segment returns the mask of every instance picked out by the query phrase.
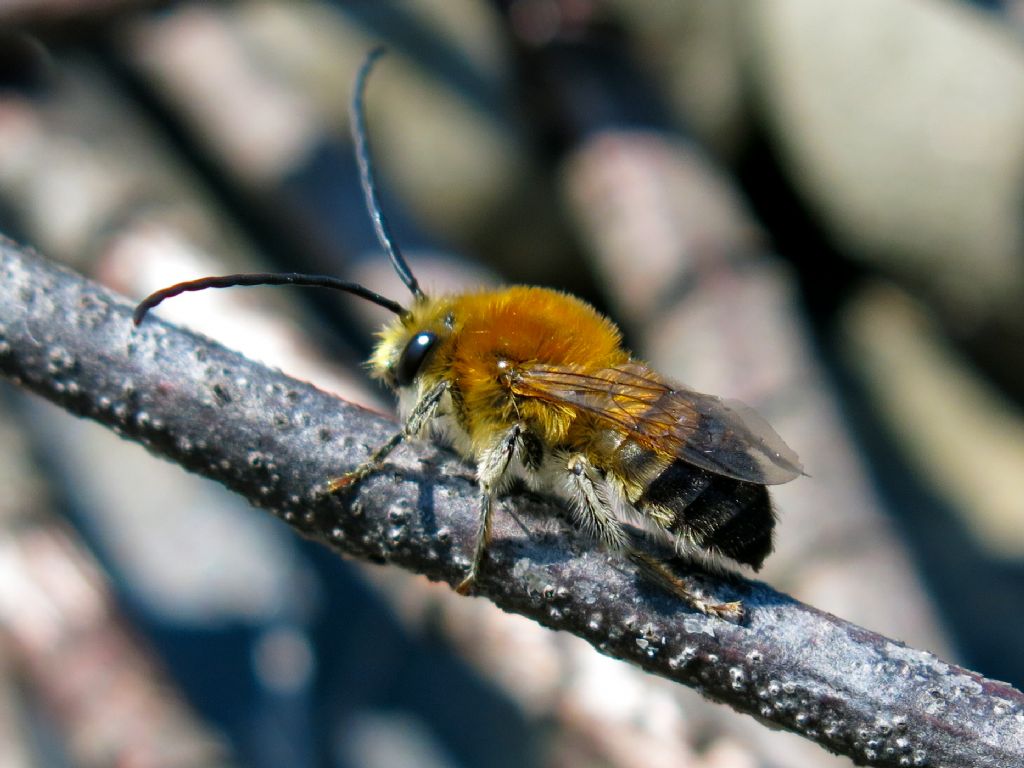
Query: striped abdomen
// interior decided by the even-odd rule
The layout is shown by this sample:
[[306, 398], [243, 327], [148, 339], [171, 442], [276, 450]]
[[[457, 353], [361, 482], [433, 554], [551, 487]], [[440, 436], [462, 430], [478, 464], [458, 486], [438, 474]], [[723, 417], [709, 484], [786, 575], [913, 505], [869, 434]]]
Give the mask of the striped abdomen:
[[635, 508], [666, 531], [712, 554], [718, 554], [758, 569], [772, 549], [775, 518], [766, 486], [713, 473], [678, 460], [668, 463], [634, 443], [628, 442], [619, 447], [616, 458], [619, 470], [639, 481], [628, 495]]

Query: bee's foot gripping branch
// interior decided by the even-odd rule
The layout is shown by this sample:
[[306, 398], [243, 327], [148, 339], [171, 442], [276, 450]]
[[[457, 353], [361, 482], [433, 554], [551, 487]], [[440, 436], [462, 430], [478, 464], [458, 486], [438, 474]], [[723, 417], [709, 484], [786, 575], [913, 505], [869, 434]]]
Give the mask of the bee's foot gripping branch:
[[684, 576], [675, 572], [668, 564], [646, 553], [633, 550], [628, 555], [630, 560], [637, 565], [639, 573], [660, 586], [667, 592], [674, 595], [700, 612], [736, 623], [742, 622], [744, 614], [742, 601], [717, 602], [713, 600]]

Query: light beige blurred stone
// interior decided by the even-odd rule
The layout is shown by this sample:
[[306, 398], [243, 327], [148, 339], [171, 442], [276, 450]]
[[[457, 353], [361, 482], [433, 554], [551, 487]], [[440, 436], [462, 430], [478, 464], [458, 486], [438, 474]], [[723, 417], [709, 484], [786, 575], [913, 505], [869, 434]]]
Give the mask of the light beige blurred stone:
[[867, 387], [880, 414], [914, 466], [930, 484], [960, 512], [967, 527], [989, 550], [1007, 557], [1024, 557], [1024, 412], [995, 389], [949, 346], [922, 308], [898, 288], [878, 285], [864, 291], [847, 309], [842, 326], [850, 363]]
[[749, 5], [745, 15], [751, 48], [750, 73], [794, 184], [823, 218], [829, 231], [850, 249], [879, 267], [920, 283], [963, 319], [979, 319], [1017, 304], [1024, 289], [1024, 217], [1020, 216], [1024, 181], [1024, 48], [1012, 27], [963, 3], [932, 0], [760, 0]]

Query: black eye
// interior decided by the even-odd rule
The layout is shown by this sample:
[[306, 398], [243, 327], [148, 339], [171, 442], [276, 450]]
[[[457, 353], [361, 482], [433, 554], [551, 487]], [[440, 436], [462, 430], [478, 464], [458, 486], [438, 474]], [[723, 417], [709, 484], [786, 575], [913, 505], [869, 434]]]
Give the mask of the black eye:
[[394, 372], [396, 383], [400, 386], [407, 386], [411, 384], [419, 372], [422, 366], [437, 342], [437, 336], [433, 333], [424, 331], [417, 334], [411, 339], [401, 354]]

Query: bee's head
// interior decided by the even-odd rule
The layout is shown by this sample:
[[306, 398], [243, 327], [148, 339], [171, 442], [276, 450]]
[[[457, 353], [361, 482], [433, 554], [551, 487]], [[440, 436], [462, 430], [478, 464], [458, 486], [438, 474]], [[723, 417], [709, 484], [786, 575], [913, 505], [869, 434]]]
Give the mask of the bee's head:
[[451, 336], [454, 326], [454, 317], [451, 312], [450, 301], [445, 298], [435, 299], [424, 297], [414, 302], [409, 310], [388, 323], [378, 334], [378, 341], [368, 362], [368, 366], [372, 376], [385, 382], [389, 387], [401, 391], [416, 385], [425, 378], [430, 379], [433, 371], [443, 368], [443, 355], [437, 354]]

